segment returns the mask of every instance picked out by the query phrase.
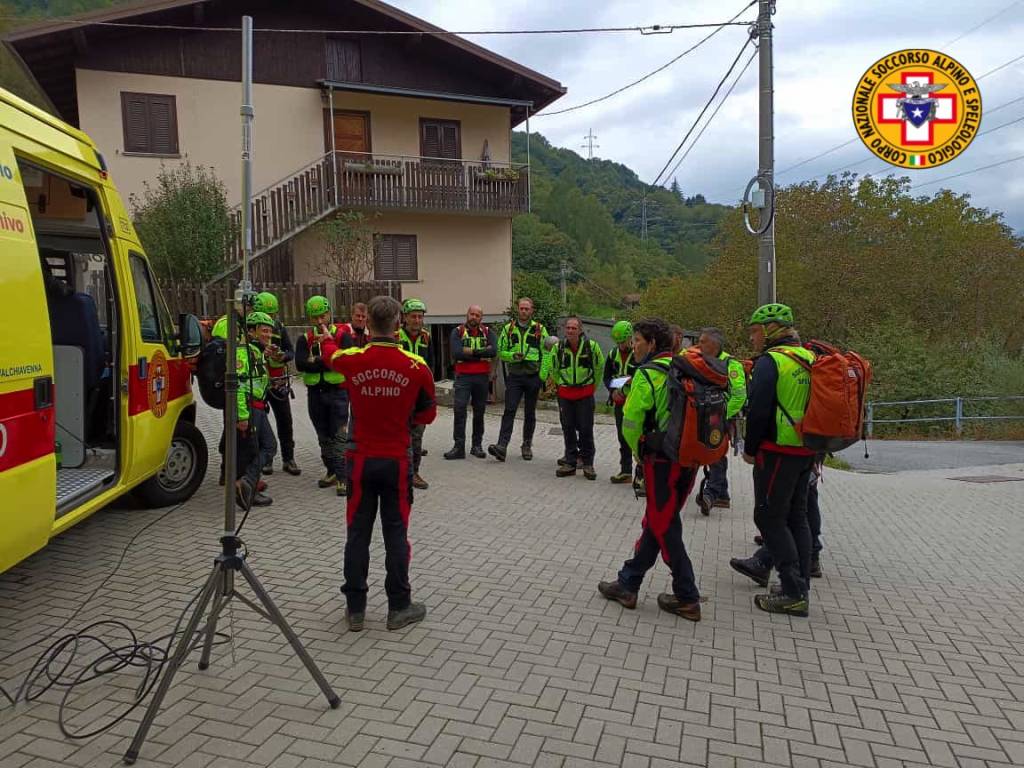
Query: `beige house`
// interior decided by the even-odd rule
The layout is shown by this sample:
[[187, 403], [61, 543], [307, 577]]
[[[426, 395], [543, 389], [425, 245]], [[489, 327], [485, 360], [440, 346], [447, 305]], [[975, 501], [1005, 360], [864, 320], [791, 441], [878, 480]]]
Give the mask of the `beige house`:
[[255, 274], [262, 279], [300, 283], [324, 282], [322, 251], [313, 224], [340, 210], [363, 210], [377, 237], [370, 280], [400, 282], [402, 295], [422, 297], [435, 324], [459, 322], [469, 303], [478, 303], [495, 320], [509, 304], [511, 288], [511, 217], [529, 207], [529, 169], [511, 164], [511, 130], [565, 92], [559, 83], [376, 0], [313, 0], [295, 4], [238, 0], [158, 0], [81, 16], [65, 24], [50, 23], [11, 34], [6, 42], [52, 103], [53, 111], [90, 134], [98, 144], [123, 195], [138, 194], [164, 163], [189, 162], [214, 168], [236, 206], [240, 200], [240, 33], [233, 32], [244, 13], [254, 16], [254, 174]]

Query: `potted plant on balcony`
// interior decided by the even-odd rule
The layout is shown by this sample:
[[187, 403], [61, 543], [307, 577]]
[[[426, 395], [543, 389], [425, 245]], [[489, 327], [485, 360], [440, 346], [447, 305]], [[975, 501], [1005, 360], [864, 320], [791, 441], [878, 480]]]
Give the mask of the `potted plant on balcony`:
[[520, 171], [514, 168], [487, 168], [476, 173], [476, 178], [479, 180], [494, 182], [502, 181], [517, 182], [520, 178]]

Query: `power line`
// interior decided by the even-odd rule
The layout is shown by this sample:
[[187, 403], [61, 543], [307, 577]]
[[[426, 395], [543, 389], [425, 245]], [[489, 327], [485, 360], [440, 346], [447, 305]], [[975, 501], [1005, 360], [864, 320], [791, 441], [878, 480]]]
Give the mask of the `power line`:
[[593, 142], [597, 137], [593, 132], [593, 128], [590, 128], [587, 135], [584, 136], [586, 143], [580, 146], [587, 150], [588, 161], [593, 159], [593, 149], [601, 146]]
[[970, 29], [964, 32], [949, 42], [945, 43], [943, 47], [947, 47], [966, 37], [997, 18], [1007, 11], [1023, 2], [1024, 0], [1017, 0], [1010, 4]]
[[711, 96], [707, 101], [683, 138], [650, 186], [657, 186], [665, 172], [672, 163], [703, 117], [717, 96], [725, 82], [729, 78], [739, 61], [746, 47], [751, 44], [752, 38], [748, 37], [737, 53], [729, 68], [716, 86]]
[[937, 179], [919, 183], [910, 187], [911, 190], [925, 186], [929, 186], [934, 184], [986, 170], [1022, 160], [1024, 160], [1024, 154], [1015, 157], [955, 174], [950, 175]]
[[547, 117], [575, 111], [609, 99], [635, 86], [640, 84], [668, 68], [690, 53], [696, 50], [717, 34], [726, 26], [732, 25], [736, 18], [758, 1], [752, 0], [727, 22], [723, 24], [692, 46], [657, 68], [639, 78], [604, 95], [580, 104], [554, 111], [540, 113], [535, 117]]
[[679, 159], [668, 175], [671, 177], [675, 175], [676, 171], [700, 140], [705, 131], [713, 121], [718, 112], [728, 99], [757, 55], [758, 51], [755, 49], [737, 77], [726, 92], [724, 96], [687, 149]]
[[[636, 26], [496, 30], [492, 29], [455, 31], [443, 30], [373, 30], [361, 29], [335, 30], [292, 28], [254, 28], [253, 33], [266, 33], [336, 35], [379, 35], [383, 36], [404, 35], [425, 35], [439, 37], [481, 35], [530, 35], [612, 33], [638, 32], [643, 35], [669, 34], [678, 30], [706, 28], [720, 28], [726, 26], [748, 26], [748, 22], [730, 22]], [[240, 33], [241, 27], [214, 27], [126, 22], [92, 21], [85, 19], [71, 19], [50, 18], [36, 20], [25, 26], [47, 25], [84, 27], [88, 26], [175, 31], [233, 33]], [[26, 21], [25, 17], [11, 16], [0, 16], [4, 21]]]

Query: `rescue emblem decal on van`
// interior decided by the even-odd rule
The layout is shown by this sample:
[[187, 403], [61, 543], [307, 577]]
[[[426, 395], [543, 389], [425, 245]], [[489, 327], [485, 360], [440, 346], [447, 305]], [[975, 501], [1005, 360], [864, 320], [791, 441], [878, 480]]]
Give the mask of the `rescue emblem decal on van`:
[[147, 390], [149, 409], [155, 417], [160, 418], [164, 416], [167, 410], [167, 403], [169, 394], [168, 377], [168, 362], [163, 352], [157, 349], [153, 354], [149, 364], [149, 375], [147, 385]]

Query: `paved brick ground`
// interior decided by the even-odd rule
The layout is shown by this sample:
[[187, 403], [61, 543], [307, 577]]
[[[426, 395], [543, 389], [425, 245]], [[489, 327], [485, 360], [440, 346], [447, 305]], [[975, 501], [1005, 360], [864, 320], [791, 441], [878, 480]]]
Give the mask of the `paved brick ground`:
[[[428, 429], [424, 474], [434, 485], [418, 495], [412, 528], [414, 596], [430, 606], [425, 623], [394, 634], [384, 630], [383, 549], [376, 545], [367, 631], [346, 634], [338, 585], [344, 529], [340, 499], [314, 487], [316, 462], [310, 428], [299, 407], [301, 478], [273, 475], [274, 506], [254, 513], [244, 530], [252, 564], [343, 698], [342, 708], [331, 712], [273, 627], [239, 604], [222, 621], [234, 644], [220, 646], [207, 673], [190, 663], [178, 678], [143, 751], [144, 764], [158, 766], [619, 766], [999, 766], [1024, 764], [1024, 656], [1021, 552], [1024, 545], [1024, 482], [976, 486], [947, 479], [955, 470], [875, 476], [828, 472], [822, 491], [826, 522], [825, 578], [816, 583], [810, 620], [767, 616], [752, 607], [753, 586], [728, 568], [728, 557], [750, 551], [750, 481], [740, 467], [733, 467], [734, 509], [704, 519], [688, 504], [684, 532], [706, 597], [704, 621], [695, 625], [659, 612], [653, 597], [668, 587], [668, 572], [659, 564], [632, 613], [599, 598], [594, 585], [615, 572], [638, 531], [640, 506], [628, 489], [607, 484], [616, 460], [612, 427], [598, 426], [600, 482], [553, 477], [561, 440], [542, 425], [533, 463], [440, 459], [449, 442], [450, 414]], [[39, 651], [10, 653], [70, 622], [75, 629], [101, 618], [122, 618], [146, 638], [166, 633], [209, 569], [222, 519], [214, 477], [190, 503], [157, 522], [118, 560], [132, 536], [164, 513], [120, 507], [98, 514], [0, 578], [0, 682], [13, 691]], [[0, 767], [117, 765], [140, 713], [95, 740], [65, 740], [56, 726], [59, 694], [51, 691], [35, 702], [0, 710]], [[87, 687], [68, 701], [69, 723], [83, 729], [102, 723], [128, 698], [139, 677], [126, 675]], [[1024, 465], [998, 467], [998, 474], [1024, 477]], [[81, 603], [117, 566], [117, 572], [83, 609]]]

